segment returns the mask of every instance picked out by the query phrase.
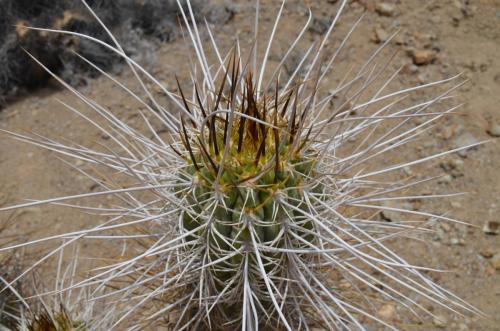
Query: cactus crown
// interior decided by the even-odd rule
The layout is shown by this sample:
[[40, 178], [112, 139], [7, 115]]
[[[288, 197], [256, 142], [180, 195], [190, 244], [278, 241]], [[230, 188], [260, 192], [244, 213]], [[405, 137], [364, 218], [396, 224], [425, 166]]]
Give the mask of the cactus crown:
[[[203, 117], [199, 128], [195, 122], [191, 121], [196, 132], [194, 138], [189, 135], [183, 119], [180, 138], [189, 154], [189, 162], [197, 172], [201, 172], [206, 179], [211, 181], [222, 173], [221, 184], [237, 184], [266, 175], [268, 179], [277, 184], [281, 181], [280, 177], [287, 169], [289, 163], [296, 163], [312, 157], [314, 153], [310, 150], [304, 152], [311, 131], [304, 127], [304, 122], [308, 109], [307, 105], [299, 115], [298, 94], [299, 87], [292, 88], [284, 97], [279, 97], [278, 83], [273, 97], [269, 97], [265, 95], [259, 97], [254, 87], [252, 74], [248, 73], [243, 83], [243, 88], [238, 92], [236, 86], [240, 80], [238, 66], [235, 62], [231, 69], [231, 86], [226, 86], [228, 79], [228, 73], [224, 76], [212, 110], [202, 104], [198, 92], [196, 94], [199, 108]], [[179, 86], [185, 108], [190, 111], [188, 104]], [[229, 95], [224, 98], [223, 93], [225, 88], [229, 88]], [[300, 137], [304, 130], [308, 131], [305, 137]], [[222, 103], [227, 103], [227, 107], [223, 108]], [[222, 163], [222, 169], [218, 166]]]
[[61, 305], [60, 310], [52, 313], [47, 310], [43, 310], [28, 321], [23, 330], [30, 331], [85, 331], [86, 328], [83, 322], [73, 320], [67, 311]]

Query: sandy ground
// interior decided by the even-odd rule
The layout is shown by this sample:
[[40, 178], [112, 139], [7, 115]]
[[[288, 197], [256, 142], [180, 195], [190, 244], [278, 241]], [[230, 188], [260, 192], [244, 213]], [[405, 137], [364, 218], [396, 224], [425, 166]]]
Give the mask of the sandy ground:
[[[440, 224], [434, 226], [435, 233], [427, 238], [427, 243], [413, 242], [395, 242], [392, 247], [415, 264], [445, 269], [452, 272], [431, 274], [439, 283], [484, 311], [490, 318], [482, 319], [475, 316], [458, 317], [443, 311], [435, 311], [442, 319], [422, 323], [406, 318], [399, 308], [389, 309], [388, 318], [402, 330], [500, 330], [500, 235], [484, 233], [484, 224], [498, 225], [500, 209], [500, 137], [500, 43], [500, 0], [386, 1], [382, 6], [380, 1], [360, 0], [351, 2], [335, 34], [336, 41], [366, 9], [367, 14], [339, 61], [339, 67], [361, 62], [390, 34], [400, 29], [398, 36], [388, 45], [388, 52], [400, 50], [391, 65], [392, 69], [405, 66], [396, 84], [407, 86], [424, 83], [462, 73], [467, 83], [459, 89], [458, 100], [464, 104], [459, 113], [442, 121], [421, 140], [381, 163], [399, 162], [481, 140], [490, 140], [487, 144], [460, 154], [454, 154], [414, 169], [408, 169], [406, 175], [425, 178], [428, 174], [442, 175], [441, 179], [422, 188], [425, 192], [439, 194], [454, 192], [468, 192], [462, 196], [424, 203], [408, 202], [414, 209], [427, 210], [469, 222], [471, 226]], [[2, 134], [0, 141], [0, 207], [31, 199], [39, 199], [92, 191], [95, 186], [50, 152], [30, 145], [14, 141]], [[91, 127], [81, 118], [64, 107], [61, 102], [85, 109], [68, 91], [59, 88], [54, 83], [11, 104], [0, 113], [0, 129], [18, 132], [31, 132], [55, 138], [65, 138], [94, 147], [107, 142], [108, 138]], [[0, 221], [13, 220], [15, 233], [28, 233], [31, 238], [78, 229], [99, 222], [94, 217], [65, 208], [47, 207], [33, 207], [21, 211], [0, 214]], [[289, 34], [299, 28], [298, 22], [305, 22], [309, 6], [317, 18], [306, 39], [315, 40], [324, 31], [336, 8], [335, 1], [292, 1], [288, 3], [271, 57], [276, 62], [290, 39]], [[144, 64], [169, 88], [175, 89], [174, 72], [183, 82], [187, 80], [186, 46], [179, 40], [172, 43], [160, 45], [155, 55]], [[134, 110], [137, 105], [125, 97], [113, 83], [101, 77], [82, 87], [82, 91], [133, 124], [139, 120]], [[227, 48], [233, 44], [236, 30], [242, 40], [251, 36], [252, 8], [241, 0], [230, 6], [236, 15], [225, 25], [214, 28], [220, 44]], [[266, 31], [270, 31], [279, 2], [264, 0], [262, 23]], [[131, 73], [123, 73], [119, 79], [132, 84]], [[89, 242], [91, 252], [99, 249]], [[333, 76], [332, 83], [339, 79]]]

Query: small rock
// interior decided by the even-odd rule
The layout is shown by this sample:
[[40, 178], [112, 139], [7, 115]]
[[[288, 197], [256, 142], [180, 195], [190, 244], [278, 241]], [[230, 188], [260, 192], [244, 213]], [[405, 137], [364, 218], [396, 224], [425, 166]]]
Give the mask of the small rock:
[[[403, 222], [404, 222], [406, 217], [407, 213], [391, 210], [383, 209], [382, 212], [382, 217], [387, 220], [390, 221], [398, 223]], [[397, 202], [393, 200], [389, 200], [382, 203], [382, 207], [390, 208], [394, 208], [411, 211], [415, 209], [413, 207], [410, 203], [406, 202]]]
[[407, 42], [406, 41], [404, 37], [400, 32], [399, 34], [395, 35], [392, 40], [396, 45], [403, 45]]
[[451, 207], [455, 208], [453, 209], [458, 209], [462, 207], [462, 204], [457, 201], [452, 201], [451, 203]]
[[446, 174], [438, 179], [438, 183], [445, 184], [451, 183], [453, 179], [453, 175], [452, 177], [450, 174]]
[[464, 161], [458, 158], [454, 158], [446, 162], [441, 163], [440, 165], [443, 170], [444, 170], [453, 177], [455, 178], [463, 176], [464, 165]]
[[377, 13], [383, 16], [387, 16], [389, 17], [394, 15], [395, 13], [395, 6], [392, 4], [381, 2], [383, 3], [377, 3], [375, 9]]
[[465, 246], [465, 244], [466, 244], [464, 239], [454, 237], [450, 239], [450, 244], [456, 246]]
[[412, 63], [407, 63], [409, 64], [404, 65], [402, 69], [402, 73], [405, 74], [414, 74], [418, 72], [419, 71], [419, 67], [416, 65]]
[[[469, 132], [465, 132], [455, 138], [455, 148], [465, 147], [466, 146], [474, 144], [479, 142], [479, 140]], [[473, 146], [475, 147], [471, 147], [464, 149], [460, 150], [456, 153], [462, 157], [466, 157], [469, 152], [478, 148], [478, 146]]]
[[436, 315], [433, 320], [433, 324], [438, 328], [446, 328], [447, 324], [447, 320], [445, 316], [441, 315]]
[[485, 234], [496, 235], [500, 234], [500, 223], [496, 221], [487, 221], [484, 225], [482, 230]]
[[417, 76], [418, 83], [419, 82], [421, 84], [425, 84], [430, 81], [429, 76], [427, 73], [422, 73]]
[[396, 310], [394, 304], [392, 304], [388, 303], [383, 305], [378, 312], [378, 316], [384, 320], [390, 320], [394, 319], [396, 312]]
[[458, 9], [462, 10], [465, 6], [465, 4], [460, 0], [453, 0], [453, 2], [452, 2], [454, 6]]
[[490, 265], [489, 265], [485, 267], [485, 274], [488, 276], [493, 276], [495, 273], [495, 268], [494, 268]]
[[435, 51], [427, 49], [423, 49], [419, 50], [415, 50], [413, 53], [413, 60], [414, 64], [419, 65], [425, 65], [429, 64], [435, 60], [437, 55]]
[[500, 124], [496, 122], [491, 122], [487, 131], [488, 134], [493, 137], [500, 137]]
[[491, 263], [492, 267], [496, 270], [500, 270], [500, 252], [497, 252], [491, 259]]
[[489, 248], [488, 248], [481, 250], [480, 253], [481, 256], [487, 259], [489, 259], [493, 257], [495, 253], [493, 249]]
[[420, 49], [427, 49], [431, 48], [432, 45], [433, 47], [433, 41], [437, 40], [436, 39], [436, 36], [432, 34], [428, 34], [419, 32], [416, 32], [411, 35], [417, 44], [419, 45]]
[[386, 30], [380, 27], [374, 29], [374, 41], [378, 43], [382, 43], [388, 40], [390, 36]]
[[309, 28], [310, 31], [318, 34], [322, 35], [327, 32], [328, 28], [329, 28], [331, 23], [329, 18], [323, 17], [316, 17], [312, 19], [314, 20], [313, 21]]
[[204, 9], [203, 14], [209, 23], [220, 24], [224, 24], [231, 20], [235, 13], [230, 6], [224, 3], [215, 3], [208, 6]]
[[478, 65], [477, 67], [476, 61], [472, 60], [466, 61], [468, 62], [463, 63], [463, 66], [473, 72], [476, 72], [478, 69]]
[[494, 82], [499, 85], [500, 85], [500, 73], [499, 73], [495, 75], [494, 78]]
[[30, 30], [27, 23], [28, 22], [20, 21], [14, 26], [16, 27], [15, 30], [18, 38], [21, 39], [25, 38], [25, 37], [29, 32]]
[[444, 125], [446, 126], [442, 127], [440, 134], [442, 139], [447, 140], [451, 138], [455, 133], [455, 131], [453, 127], [449, 125]]
[[413, 172], [411, 168], [412, 167], [406, 166], [402, 169], [404, 173], [407, 176], [413, 176]]
[[442, 231], [449, 232], [453, 229], [452, 228], [448, 223], [446, 223], [443, 222], [439, 224], [439, 227], [444, 230]]
[[452, 169], [456, 169], [460, 170], [463, 169], [464, 165], [464, 161], [460, 159], [452, 159], [449, 163]]
[[225, 1], [224, 5], [225, 5], [227, 9], [235, 14], [240, 14], [255, 10], [253, 5], [251, 4], [237, 4], [233, 2], [235, 1]]

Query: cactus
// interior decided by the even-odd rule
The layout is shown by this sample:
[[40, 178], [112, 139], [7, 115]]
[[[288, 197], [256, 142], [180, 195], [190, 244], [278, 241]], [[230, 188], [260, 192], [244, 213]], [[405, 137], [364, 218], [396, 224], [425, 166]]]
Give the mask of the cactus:
[[[410, 264], [384, 244], [386, 240], [426, 231], [427, 222], [421, 216], [447, 221], [451, 218], [418, 211], [395, 209], [408, 216], [409, 221], [382, 222], [373, 217], [373, 211], [395, 210], [380, 203], [423, 181], [404, 183], [391, 181], [384, 176], [388, 173], [470, 147], [464, 147], [375, 170], [369, 167], [370, 161], [401, 148], [455, 107], [439, 111], [439, 106], [457, 86], [449, 87], [444, 93], [433, 96], [429, 88], [450, 83], [455, 77], [416, 87], [386, 92], [395, 74], [384, 80], [382, 74], [389, 64], [375, 65], [380, 49], [350, 77], [346, 76], [333, 91], [325, 94], [321, 87], [357, 22], [336, 51], [330, 54], [324, 50], [347, 0], [338, 2], [338, 12], [313, 53], [311, 46], [294, 72], [284, 81], [279, 74], [283, 64], [307, 30], [311, 16], [273, 72], [266, 71], [269, 54], [285, 3], [281, 6], [259, 66], [258, 0], [254, 40], [246, 58], [238, 40], [232, 51], [222, 55], [206, 26], [218, 61], [210, 65], [189, 1], [181, 13], [198, 62], [192, 69], [192, 95], [186, 95], [179, 81], [177, 93], [168, 90], [128, 56], [112, 36], [113, 45], [68, 31], [60, 32], [92, 40], [123, 57], [145, 90], [147, 80], [157, 85], [177, 108], [180, 114], [164, 109], [148, 89], [146, 101], [119, 82], [120, 87], [139, 101], [146, 111], [143, 115], [145, 132], [132, 128], [109, 110], [70, 88], [107, 126], [82, 115], [111, 139], [110, 152], [14, 134], [16, 138], [128, 175], [137, 183], [133, 186], [89, 177], [101, 186], [102, 191], [26, 203], [1, 209], [5, 211], [48, 203], [69, 205], [68, 200], [115, 195], [122, 205], [89, 207], [92, 212], [101, 212], [109, 218], [105, 224], [49, 238], [68, 240], [49, 253], [54, 255], [68, 245], [88, 237], [115, 242], [126, 242], [117, 261], [107, 262], [78, 284], [67, 286], [66, 291], [85, 286], [111, 289], [106, 295], [94, 294], [93, 302], [110, 297], [115, 305], [91, 318], [95, 326], [106, 319], [110, 329], [138, 329], [165, 324], [174, 330], [306, 330], [319, 326], [329, 330], [362, 329], [370, 321], [395, 329], [377, 315], [375, 297], [390, 300], [416, 314], [432, 314], [422, 302], [455, 311], [479, 313], [475, 308], [436, 284], [420, 271], [431, 269]], [[415, 105], [403, 104], [404, 97], [425, 88], [429, 98]], [[163, 124], [169, 137], [160, 137], [153, 124]], [[410, 128], [405, 124], [417, 116], [425, 120]], [[340, 279], [352, 285], [347, 293], [340, 286]], [[117, 80], [101, 70], [106, 77]]]
[[[186, 164], [179, 172], [179, 177], [192, 182], [191, 187], [177, 196], [191, 208], [182, 211], [182, 231], [189, 234], [186, 250], [204, 252], [210, 265], [206, 271], [207, 283], [211, 284], [208, 295], [222, 296], [217, 304], [222, 310], [221, 314], [237, 318], [243, 306], [242, 285], [238, 278], [243, 274], [252, 279], [252, 286], [266, 293], [267, 277], [287, 277], [287, 255], [284, 250], [307, 250], [315, 241], [313, 221], [303, 215], [311, 210], [305, 201], [305, 192], [322, 195], [324, 188], [320, 180], [316, 162], [319, 152], [310, 146], [310, 142], [300, 130], [308, 131], [299, 118], [297, 105], [290, 102], [295, 97], [294, 88], [283, 98], [279, 98], [277, 89], [273, 97], [261, 96], [258, 100], [253, 84], [253, 80], [250, 74], [245, 81], [244, 94], [236, 95], [235, 89], [231, 90], [228, 101], [240, 99], [242, 103], [235, 107], [235, 114], [219, 114], [215, 111], [203, 117], [204, 126], [189, 135], [183, 120], [180, 137], [189, 156], [185, 156]], [[258, 297], [261, 304], [272, 307], [273, 301], [265, 294]], [[235, 73], [240, 64], [233, 61], [231, 82], [241, 79]], [[304, 254], [303, 261], [308, 263], [311, 258]]]
[[68, 314], [64, 308], [61, 308], [60, 311], [50, 313], [46, 310], [39, 313], [33, 317], [28, 319], [21, 322], [20, 331], [85, 331], [86, 329], [85, 324], [79, 321], [74, 321]]
[[[108, 307], [105, 299], [94, 302], [90, 301], [91, 293], [95, 296], [105, 296], [108, 289], [95, 286], [87, 286], [65, 290], [65, 284], [75, 284], [75, 273], [80, 262], [78, 258], [78, 246], [74, 245], [72, 252], [73, 256], [71, 260], [65, 260], [63, 250], [57, 259], [57, 268], [55, 277], [44, 277], [55, 283], [52, 288], [43, 283], [43, 279], [37, 275], [30, 287], [24, 290], [22, 294], [30, 299], [24, 300], [19, 296], [21, 302], [18, 316], [14, 325], [4, 331], [76, 331], [109, 330], [114, 321], [112, 318], [95, 319], [98, 315], [102, 317], [101, 312], [109, 313], [113, 311], [113, 307]], [[57, 293], [54, 295], [48, 294]]]
[[[9, 330], [15, 327], [19, 318], [22, 307], [22, 304], [18, 301], [22, 300], [20, 292], [23, 292], [24, 284], [18, 283], [6, 286], [23, 267], [25, 257], [20, 252], [12, 251], [0, 251], [0, 331]], [[7, 233], [12, 224], [8, 218], [6, 222], [0, 222], [0, 247], [10, 244], [12, 239], [17, 237]]]
[[[0, 292], [0, 330], [6, 329], [15, 325], [19, 312], [19, 308], [16, 302], [17, 298], [15, 294], [15, 290], [9, 288], [4, 290], [5, 291]], [[12, 270], [10, 270], [14, 264], [12, 262], [13, 258], [4, 253], [5, 254], [0, 253], [0, 283], [4, 284], [7, 283], [6, 276], [8, 277]], [[0, 227], [0, 232], [2, 230]]]

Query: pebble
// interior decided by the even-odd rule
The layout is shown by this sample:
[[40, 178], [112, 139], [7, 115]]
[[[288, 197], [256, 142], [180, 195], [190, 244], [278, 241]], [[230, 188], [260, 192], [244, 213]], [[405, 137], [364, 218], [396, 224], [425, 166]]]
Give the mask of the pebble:
[[416, 50], [414, 51], [412, 56], [414, 64], [419, 65], [425, 65], [429, 64], [435, 60], [437, 55], [435, 51], [427, 49], [419, 49], [421, 50]]
[[464, 166], [464, 161], [460, 159], [452, 159], [449, 163], [452, 169], [462, 170]]
[[432, 42], [437, 40], [437, 37], [433, 34], [417, 32], [416, 32], [412, 34], [412, 35], [418, 45], [419, 45], [420, 49], [429, 49], [435, 44]]
[[491, 265], [487, 265], [484, 270], [486, 275], [489, 276], [493, 276], [495, 273], [495, 267], [494, 269]]
[[429, 76], [427, 73], [422, 73], [418, 75], [417, 74], [417, 79], [420, 84], [424, 84], [430, 81]]
[[410, 166], [405, 166], [402, 170], [406, 176], [412, 176], [413, 174], [413, 172]]
[[441, 163], [440, 165], [443, 170], [444, 170], [454, 178], [463, 176], [464, 168], [464, 161], [458, 158], [454, 158], [446, 162]]
[[449, 139], [457, 133], [457, 129], [450, 125], [445, 125], [441, 130], [440, 134], [442, 139], [447, 140]]
[[458, 9], [463, 10], [465, 6], [465, 4], [460, 0], [453, 0], [453, 5]]
[[399, 33], [393, 37], [392, 41], [397, 45], [402, 45], [406, 44], [406, 41], [404, 37], [401, 33]]
[[496, 122], [491, 122], [487, 131], [488, 134], [493, 137], [500, 137], [500, 124]]
[[450, 239], [450, 244], [456, 246], [465, 246], [466, 243], [464, 239], [454, 237]]
[[382, 43], [388, 40], [390, 36], [388, 32], [384, 29], [380, 27], [378, 27], [374, 29], [375, 38], [374, 41], [378, 43]]
[[442, 229], [438, 228], [435, 233], [432, 239], [435, 241], [442, 241], [446, 238], [446, 234]]
[[493, 257], [495, 253], [493, 249], [491, 248], [488, 248], [481, 250], [480, 253], [481, 256], [487, 259], [489, 259]]
[[409, 64], [404, 65], [402, 69], [402, 73], [405, 74], [414, 74], [418, 72], [419, 71], [419, 67], [416, 65], [412, 63], [407, 63]]
[[[383, 218], [389, 221], [395, 222], [397, 223], [404, 222], [408, 214], [406, 213], [401, 212], [392, 210], [382, 210], [382, 214]], [[414, 210], [413, 206], [410, 203], [406, 202], [397, 202], [393, 200], [389, 200], [382, 203], [382, 207], [395, 208], [407, 210], [411, 210], [410, 211]]]
[[[479, 142], [479, 140], [469, 132], [465, 132], [455, 138], [454, 146], [457, 148], [463, 147], [465, 146], [474, 144]], [[458, 155], [462, 157], [466, 157], [469, 152], [478, 148], [478, 146], [473, 146], [475, 147], [471, 147], [464, 149], [462, 149], [457, 152]]]
[[215, 3], [210, 5], [205, 8], [203, 13], [205, 17], [209, 23], [220, 24], [224, 24], [231, 20], [235, 13], [230, 6], [224, 3]]
[[443, 223], [438, 224], [440, 225], [438, 226], [446, 232], [450, 232], [452, 230], [452, 226], [451, 228], [450, 224], [442, 222]]
[[496, 270], [500, 270], [500, 252], [497, 252], [491, 259], [491, 263], [492, 267]]
[[500, 73], [499, 73], [495, 75], [493, 80], [494, 80], [495, 83], [499, 85], [500, 85]]
[[500, 223], [496, 221], [486, 221], [482, 229], [485, 234], [493, 235], [497, 235], [500, 234]]
[[460, 24], [461, 19], [462, 21], [463, 16], [459, 14], [454, 14], [451, 16], [452, 20], [452, 24], [454, 27], [458, 27]]
[[446, 328], [447, 324], [447, 320], [445, 316], [441, 315], [436, 315], [433, 320], [433, 324], [438, 328]]
[[453, 178], [453, 176], [449, 174], [444, 174], [446, 175], [442, 176], [438, 179], [438, 183], [443, 184], [447, 184], [452, 182]]
[[330, 26], [330, 19], [326, 17], [314, 17], [312, 23], [309, 28], [310, 31], [317, 34], [322, 35], [326, 33]]
[[396, 310], [394, 304], [389, 304], [384, 304], [380, 309], [378, 312], [378, 316], [384, 320], [386, 320], [386, 321], [394, 319], [394, 318], [396, 314]]
[[381, 2], [383, 3], [377, 3], [375, 9], [378, 14], [383, 16], [387, 16], [389, 17], [394, 15], [395, 13], [395, 6], [392, 4]]

